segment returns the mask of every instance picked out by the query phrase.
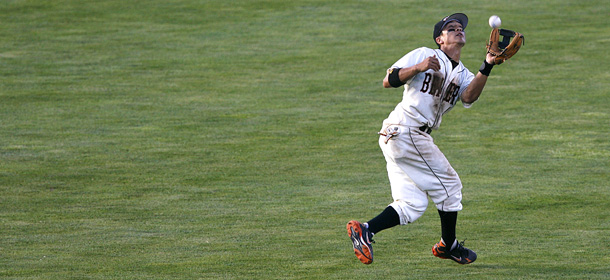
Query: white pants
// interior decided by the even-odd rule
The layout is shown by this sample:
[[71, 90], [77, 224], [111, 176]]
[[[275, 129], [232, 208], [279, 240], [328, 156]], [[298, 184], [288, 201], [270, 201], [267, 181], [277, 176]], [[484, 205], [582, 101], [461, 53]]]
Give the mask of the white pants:
[[453, 212], [462, 210], [462, 196], [461, 192], [462, 186], [460, 178], [439, 148], [435, 145], [431, 136], [414, 127], [392, 125], [383, 127], [382, 132], [389, 128], [393, 131], [397, 126], [399, 134], [389, 140], [387, 145], [384, 141], [386, 136], [380, 136], [379, 144], [386, 159], [388, 175], [391, 186], [392, 195], [394, 201], [390, 204], [400, 216], [400, 221], [402, 225], [414, 222], [426, 211], [429, 196], [439, 210]]

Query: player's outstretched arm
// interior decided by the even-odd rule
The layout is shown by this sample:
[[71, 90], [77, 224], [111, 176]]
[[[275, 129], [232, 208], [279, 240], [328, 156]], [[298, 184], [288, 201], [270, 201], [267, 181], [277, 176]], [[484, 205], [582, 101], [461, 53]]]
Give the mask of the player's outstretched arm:
[[[472, 103], [478, 99], [481, 94], [486, 83], [488, 78], [489, 72], [487, 71], [491, 71], [491, 67], [493, 67], [495, 56], [489, 53], [488, 52], [485, 61], [489, 65], [489, 69], [484, 69], [484, 65], [477, 73], [474, 79], [473, 79], [468, 87], [462, 95], [461, 99], [463, 103]], [[483, 73], [486, 71], [487, 75]]]

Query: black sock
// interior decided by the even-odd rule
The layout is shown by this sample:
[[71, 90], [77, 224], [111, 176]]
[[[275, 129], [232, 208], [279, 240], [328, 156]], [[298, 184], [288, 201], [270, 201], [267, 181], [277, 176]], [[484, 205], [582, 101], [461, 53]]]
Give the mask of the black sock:
[[398, 214], [392, 206], [388, 206], [384, 211], [374, 218], [367, 222], [369, 226], [368, 228], [372, 233], [376, 233], [382, 230], [390, 228], [400, 224], [400, 218]]
[[448, 248], [451, 248], [456, 238], [456, 227], [458, 212], [445, 212], [438, 210], [441, 222], [442, 234], [442, 238]]

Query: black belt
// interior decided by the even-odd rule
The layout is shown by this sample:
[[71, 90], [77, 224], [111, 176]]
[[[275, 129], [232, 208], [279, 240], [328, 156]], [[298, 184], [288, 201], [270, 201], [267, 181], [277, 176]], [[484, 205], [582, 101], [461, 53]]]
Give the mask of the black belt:
[[430, 134], [432, 130], [431, 128], [426, 125], [419, 127], [419, 130], [428, 134]]

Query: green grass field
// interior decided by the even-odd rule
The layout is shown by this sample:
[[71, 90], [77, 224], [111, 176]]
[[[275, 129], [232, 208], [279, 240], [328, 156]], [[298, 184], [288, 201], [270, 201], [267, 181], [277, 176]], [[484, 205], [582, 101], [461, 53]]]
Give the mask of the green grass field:
[[[209, 0], [145, 1], [7, 0], [0, 3], [0, 279], [610, 279], [610, 82], [608, 51], [610, 29], [605, 21], [610, 12], [607, 1], [428, 1], [327, 1], [315, 0], [283, 1]], [[489, 15], [499, 14], [505, 27], [525, 34], [525, 47], [510, 61], [494, 69], [483, 94], [471, 110], [458, 106], [444, 118], [441, 129], [432, 134], [464, 182], [464, 208], [458, 220], [458, 235], [480, 258], [468, 267], [434, 257], [429, 250], [440, 237], [439, 217], [433, 205], [418, 222], [382, 232], [375, 237], [375, 263], [366, 267], [355, 258], [344, 226], [350, 219], [369, 220], [392, 202], [384, 163], [375, 132], [400, 99], [403, 91], [380, 86], [386, 68], [411, 49], [422, 46], [435, 47], [431, 34], [434, 23], [452, 12], [465, 12], [470, 18], [462, 61], [474, 73], [484, 59]]]

